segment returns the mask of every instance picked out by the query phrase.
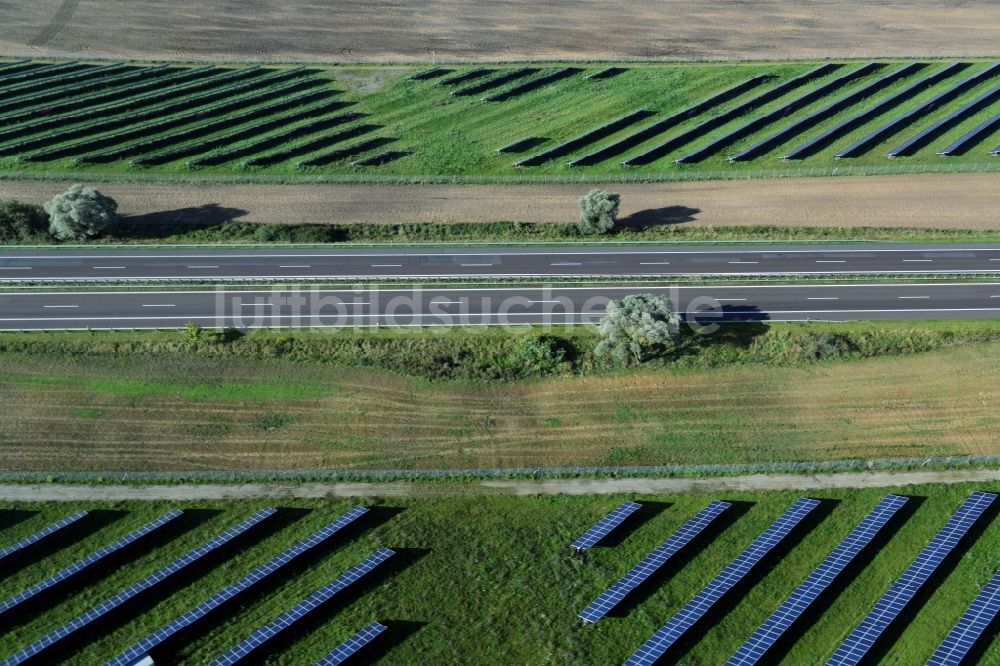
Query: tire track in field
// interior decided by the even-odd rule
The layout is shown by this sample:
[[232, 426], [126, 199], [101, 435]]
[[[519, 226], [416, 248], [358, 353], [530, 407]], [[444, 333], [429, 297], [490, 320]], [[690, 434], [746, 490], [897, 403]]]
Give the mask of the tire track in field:
[[66, 27], [76, 12], [79, 4], [79, 0], [63, 0], [49, 24], [28, 43], [29, 46], [38, 47], [43, 46], [53, 39], [56, 35]]

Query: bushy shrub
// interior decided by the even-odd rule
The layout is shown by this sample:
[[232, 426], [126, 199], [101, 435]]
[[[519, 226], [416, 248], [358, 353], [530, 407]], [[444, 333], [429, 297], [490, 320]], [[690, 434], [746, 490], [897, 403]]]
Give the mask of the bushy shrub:
[[48, 240], [48, 217], [45, 212], [40, 206], [22, 203], [15, 200], [0, 201], [0, 243], [27, 243], [31, 242], [40, 243]]
[[117, 203], [111, 198], [102, 194], [95, 189], [76, 184], [44, 205], [44, 209], [49, 217], [49, 233], [58, 240], [82, 240], [99, 236], [114, 226], [118, 220], [117, 211]]
[[648, 294], [632, 294], [619, 301], [610, 301], [598, 327], [601, 339], [594, 352], [597, 356], [610, 358], [623, 365], [633, 362], [639, 364], [652, 355], [673, 350], [679, 338], [681, 318], [674, 310], [671, 301], [662, 295]]
[[512, 359], [515, 367], [521, 375], [543, 375], [555, 373], [561, 368], [567, 356], [566, 341], [550, 336], [526, 336], [519, 341], [514, 349]]
[[605, 234], [613, 230], [617, 223], [617, 217], [620, 206], [620, 195], [607, 192], [603, 190], [594, 189], [580, 199], [581, 216], [577, 225], [580, 233], [589, 235], [600, 234]]

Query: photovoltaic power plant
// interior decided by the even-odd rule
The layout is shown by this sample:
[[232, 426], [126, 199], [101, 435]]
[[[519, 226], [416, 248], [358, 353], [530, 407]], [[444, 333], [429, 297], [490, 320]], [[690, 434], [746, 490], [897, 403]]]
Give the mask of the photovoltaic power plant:
[[847, 666], [858, 664], [882, 634], [896, 618], [975, 523], [998, 497], [994, 493], [974, 492], [953, 515], [931, 541], [917, 556], [904, 572], [878, 601], [869, 613], [838, 648], [828, 661], [826, 666]]
[[928, 661], [926, 666], [959, 666], [971, 650], [1000, 612], [1000, 570], [998, 570], [977, 596]]
[[320, 606], [376, 568], [395, 554], [391, 549], [380, 548], [358, 565], [357, 565], [314, 593], [269, 624], [256, 630], [247, 638], [212, 662], [212, 666], [230, 666], [238, 663], [261, 646], [309, 614]]
[[879, 503], [786, 599], [781, 605], [750, 637], [727, 662], [725, 666], [748, 666], [758, 663], [765, 654], [834, 581], [854, 559], [874, 538], [908, 500], [908, 498], [895, 495], [887, 495]]
[[595, 623], [602, 618], [616, 606], [631, 592], [645, 581], [658, 570], [672, 557], [702, 532], [705, 528], [732, 505], [722, 501], [712, 501], [709, 505], [700, 511], [683, 525], [665, 541], [645, 557], [618, 581], [587, 606], [578, 616], [587, 623]]
[[47, 634], [18, 653], [2, 662], [2, 666], [15, 666], [35, 657], [49, 648], [88, 626], [88, 625], [112, 612], [143, 593], [159, 585], [276, 513], [276, 509], [268, 508], [259, 511], [249, 518], [183, 555], [164, 567], [82, 614], [61, 627]]
[[1000, 85], [993, 87], [962, 106], [943, 118], [933, 123], [888, 152], [886, 156], [893, 157], [912, 154], [915, 150], [929, 142], [954, 125], [985, 107], [988, 106], [1000, 96]]
[[[950, 156], [963, 152], [969, 147], [983, 138], [993, 133], [996, 129], [1000, 128], [1000, 113], [999, 113], [987, 119], [968, 131], [949, 145], [938, 152], [938, 155], [945, 156]], [[1000, 150], [994, 150], [993, 155], [1000, 151]]]
[[595, 545], [608, 534], [622, 523], [634, 512], [641, 508], [641, 504], [631, 501], [627, 501], [614, 509], [570, 545], [577, 551], [586, 551]]
[[197, 606], [141, 640], [108, 662], [106, 666], [130, 666], [141, 663], [155, 648], [232, 599], [264, 581], [273, 574], [288, 565], [294, 560], [325, 542], [369, 511], [363, 507], [355, 507], [314, 533], [254, 570], [242, 579], [218, 592]]
[[810, 498], [801, 498], [775, 521], [692, 599], [634, 653], [625, 662], [626, 666], [652, 666], [729, 591], [736, 585], [769, 553], [798, 526], [807, 515], [820, 505], [820, 501]]
[[352, 656], [386, 630], [386, 627], [378, 622], [373, 622], [349, 638], [330, 653], [318, 661], [315, 666], [338, 666]]
[[0, 615], [7, 613], [36, 596], [68, 580], [91, 567], [108, 559], [116, 553], [165, 526], [182, 515], [183, 511], [174, 509], [136, 530], [108, 545], [90, 554], [58, 572], [44, 581], [35, 585], [20, 593], [0, 602]]
[[57, 533], [82, 519], [89, 514], [87, 511], [80, 511], [57, 522], [46, 527], [33, 535], [28, 537], [9, 547], [0, 550], [0, 563], [17, 553], [22, 551]]

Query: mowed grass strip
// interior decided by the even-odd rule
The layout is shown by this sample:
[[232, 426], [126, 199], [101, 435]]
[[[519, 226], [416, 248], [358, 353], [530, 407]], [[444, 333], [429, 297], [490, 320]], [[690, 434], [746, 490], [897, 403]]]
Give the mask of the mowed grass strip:
[[[349, 602], [320, 609], [269, 664], [311, 664], [363, 625], [375, 620], [396, 624], [395, 639], [383, 643], [380, 664], [619, 664], [801, 495], [793, 492], [731, 493], [723, 495], [544, 497], [461, 496], [462, 486], [446, 486], [453, 495], [365, 502], [281, 500], [275, 529], [213, 567], [198, 566], [156, 598], [88, 637], [90, 642], [72, 654], [53, 653], [72, 666], [102, 663], [356, 504], [380, 507], [348, 538], [337, 537], [313, 562], [292, 567], [264, 592], [251, 595], [202, 625], [167, 663], [204, 664], [382, 545], [400, 552], [398, 565]], [[892, 492], [912, 497], [900, 522], [886, 529], [886, 539], [860, 557], [860, 572], [839, 579], [813, 618], [794, 627], [795, 641], [774, 662], [789, 665], [822, 663], [973, 489], [1000, 492], [1000, 485], [960, 485], [829, 491], [814, 494], [827, 504], [792, 543], [722, 604], [703, 630], [692, 632], [682, 641], [683, 664], [721, 664], [885, 494]], [[0, 595], [9, 596], [172, 507], [194, 510], [186, 530], [55, 599], [47, 607], [20, 617], [0, 638], [0, 657], [10, 654], [271, 502], [238, 500], [222, 502], [171, 502], [0, 504], [0, 545], [15, 541], [75, 511], [85, 508], [101, 516], [101, 527], [2, 577]], [[880, 664], [922, 664], [996, 569], [1000, 534], [995, 517], [987, 518], [983, 529], [927, 587], [927, 599], [903, 622]], [[683, 566], [625, 600], [621, 616], [609, 616], [594, 626], [583, 626], [576, 613], [713, 498], [739, 503], [732, 519], [712, 527], [705, 546], [684, 551]], [[625, 498], [646, 504], [643, 520], [582, 558], [571, 556], [569, 542]], [[992, 663], [998, 639], [986, 638], [984, 664]], [[440, 493], [441, 484], [428, 484], [428, 493]]]
[[397, 469], [619, 465], [721, 464], [1000, 453], [1000, 384], [1000, 345], [994, 342], [914, 355], [781, 367], [750, 365], [705, 370], [654, 369], [623, 373], [497, 383], [462, 381], [433, 382], [377, 370], [275, 361], [259, 363], [216, 358], [181, 360], [171, 357], [47, 359], [31, 355], [7, 355], [0, 360], [0, 459], [8, 470], [130, 470], [382, 468]]

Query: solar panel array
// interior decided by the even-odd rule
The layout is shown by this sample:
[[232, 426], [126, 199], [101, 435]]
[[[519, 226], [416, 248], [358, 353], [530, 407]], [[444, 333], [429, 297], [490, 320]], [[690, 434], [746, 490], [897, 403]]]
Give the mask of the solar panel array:
[[35, 657], [46, 649], [83, 629], [96, 620], [108, 614], [143, 593], [182, 571], [207, 555], [223, 546], [274, 514], [276, 509], [268, 508], [259, 511], [249, 518], [183, 555], [164, 567], [146, 577], [43, 637], [3, 662], [3, 666], [15, 666]]
[[0, 550], [0, 562], [56, 533], [77, 522], [89, 514], [87, 511], [80, 511], [49, 526], [9, 547]]
[[844, 120], [805, 143], [791, 150], [782, 157], [786, 160], [803, 158], [815, 152], [850, 131], [862, 125], [866, 122], [906, 101], [911, 100], [918, 92], [954, 75], [965, 66], [961, 63], [952, 63], [923, 77], [907, 86], [903, 89], [884, 97], [871, 106]]
[[651, 552], [617, 582], [600, 595], [583, 610], [579, 613], [579, 617], [586, 622], [595, 623], [606, 615], [631, 592], [658, 570], [672, 557], [697, 536], [713, 521], [732, 505], [722, 501], [712, 501], [709, 505], [700, 511], [677, 530], [670, 537]]
[[994, 86], [946, 116], [928, 126], [901, 144], [887, 152], [887, 156], [892, 157], [911, 154], [915, 150], [927, 143], [932, 139], [962, 120], [995, 101], [1000, 94], [1000, 86]]
[[572, 548], [581, 551], [589, 549], [595, 545], [633, 513], [640, 508], [641, 504], [631, 501], [627, 501], [614, 509], [571, 544]]
[[997, 498], [994, 493], [974, 492], [951, 517], [945, 525], [921, 551], [903, 573], [881, 597], [869, 613], [838, 648], [828, 662], [826, 666], [847, 666], [859, 663], [881, 635], [911, 600], [974, 524]]
[[103, 561], [119, 551], [161, 528], [181, 516], [183, 511], [174, 509], [116, 541], [88, 555], [43, 581], [14, 596], [0, 602], [0, 615], [3, 615], [43, 592], [62, 583], [85, 570]]
[[625, 662], [626, 666], [651, 666], [688, 630], [694, 625], [730, 590], [738, 583], [812, 511], [821, 503], [817, 499], [801, 498], [776, 520], [692, 599], [634, 653]]
[[884, 139], [894, 134], [903, 127], [932, 111], [939, 105], [949, 101], [966, 90], [1000, 73], [1000, 63], [996, 63], [958, 82], [903, 114], [892, 119], [834, 155], [839, 158], [857, 156]]
[[757, 663], [774, 644], [832, 583], [835, 579], [870, 542], [908, 500], [903, 496], [887, 495], [810, 574], [785, 600], [781, 605], [749, 638], [726, 663], [727, 666], [749, 666]]
[[394, 551], [386, 548], [380, 548], [358, 565], [357, 565], [314, 593], [269, 624], [256, 630], [247, 638], [213, 661], [211, 666], [230, 666], [239, 662], [262, 645], [306, 616], [320, 606], [373, 570], [394, 555]]
[[373, 622], [349, 638], [330, 653], [318, 661], [315, 666], [338, 666], [352, 656], [386, 630], [386, 627], [378, 622]]
[[255, 586], [296, 559], [327, 540], [368, 512], [368, 508], [356, 507], [351, 509], [308, 537], [299, 542], [264, 564], [258, 567], [242, 579], [218, 592], [194, 608], [158, 630], [150, 634], [109, 661], [106, 666], [128, 666], [138, 663], [153, 649], [184, 629], [190, 626], [231, 599]]
[[973, 647], [1000, 612], [1000, 570], [998, 570], [978, 595], [927, 662], [927, 666], [959, 666]]

